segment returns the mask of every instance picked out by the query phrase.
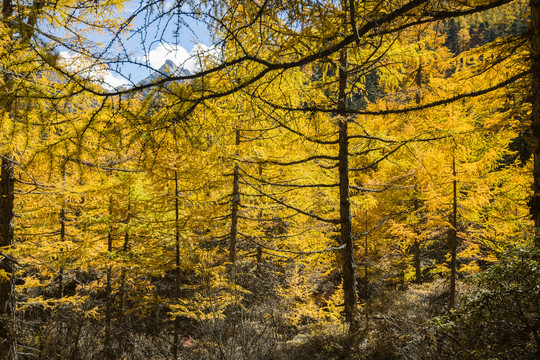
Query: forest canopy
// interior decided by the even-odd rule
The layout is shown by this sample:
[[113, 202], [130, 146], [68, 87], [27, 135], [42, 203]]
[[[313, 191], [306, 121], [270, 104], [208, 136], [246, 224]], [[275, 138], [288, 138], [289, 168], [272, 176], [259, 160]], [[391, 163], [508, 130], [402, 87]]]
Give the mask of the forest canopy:
[[[540, 234], [540, 3], [504, 0], [432, 1], [285, 1], [277, 0], [160, 2], [3, 0], [0, 30], [0, 158], [0, 360], [31, 359], [527, 359], [540, 358]], [[177, 54], [189, 36], [204, 38], [180, 64], [150, 55], [155, 48]], [[129, 71], [149, 74], [145, 79], [132, 78]]]

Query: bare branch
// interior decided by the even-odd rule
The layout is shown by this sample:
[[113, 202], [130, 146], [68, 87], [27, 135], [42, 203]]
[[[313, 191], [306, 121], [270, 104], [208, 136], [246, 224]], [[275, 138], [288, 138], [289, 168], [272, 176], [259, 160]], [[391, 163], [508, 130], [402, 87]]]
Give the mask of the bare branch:
[[266, 193], [249, 182], [245, 178], [245, 177], [240, 174], [240, 177], [244, 180], [245, 184], [249, 186], [261, 194], [272, 200], [277, 203], [281, 204], [287, 208], [295, 211], [306, 216], [308, 216], [323, 222], [334, 224], [339, 224], [339, 219], [327, 219], [319, 216], [286, 203]]
[[268, 160], [256, 161], [240, 159], [239, 161], [246, 163], [269, 164], [284, 166], [288, 166], [295, 165], [317, 160], [328, 160], [337, 161], [339, 157], [324, 155], [315, 155], [303, 159], [287, 162], [283, 162], [272, 160]]
[[346, 244], [343, 244], [339, 246], [329, 247], [321, 250], [305, 251], [298, 251], [281, 249], [277, 249], [263, 244], [253, 239], [259, 237], [250, 236], [243, 234], [239, 232], [245, 239], [259, 246], [268, 250], [279, 252], [288, 253], [298, 255], [306, 255], [319, 254], [329, 252], [337, 251], [341, 250], [345, 248]]
[[354, 237], [354, 240], [356, 240], [363, 236], [367, 235], [376, 230], [379, 228], [391, 218], [389, 217], [385, 217], [376, 225], [370, 229], [364, 232], [356, 234]]
[[[508, 79], [488, 88], [467, 93], [460, 94], [449, 98], [431, 102], [422, 105], [397, 109], [393, 109], [373, 111], [345, 109], [346, 114], [368, 115], [375, 116], [397, 114], [401, 114], [423, 110], [443, 105], [447, 105], [460, 100], [480, 96], [505, 87], [513, 83], [530, 74], [531, 70], [527, 70], [509, 78]], [[272, 106], [281, 110], [301, 112], [311, 112], [336, 113], [338, 109], [332, 108], [326, 108], [309, 106], [303, 107], [289, 107], [267, 102]]]
[[243, 169], [239, 168], [240, 171], [250, 178], [264, 184], [274, 186], [283, 187], [306, 188], [324, 188], [339, 187], [339, 184], [295, 184], [279, 183], [275, 183], [265, 180], [264, 179], [255, 177], [249, 174], [245, 171]]

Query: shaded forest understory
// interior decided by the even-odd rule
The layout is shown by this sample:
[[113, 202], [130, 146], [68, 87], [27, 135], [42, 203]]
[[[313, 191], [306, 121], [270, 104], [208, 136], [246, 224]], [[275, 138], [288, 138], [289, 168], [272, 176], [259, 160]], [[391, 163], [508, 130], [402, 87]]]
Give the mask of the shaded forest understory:
[[[123, 4], [115, 0], [94, 2], [64, 1], [54, 3], [2, 1], [0, 62], [0, 360], [67, 359], [218, 359], [222, 360], [349, 359], [540, 359], [540, 76], [540, 3], [502, 0], [433, 1], [227, 1]], [[153, 70], [147, 58], [132, 55], [126, 44], [139, 36], [144, 49], [158, 43], [175, 48], [163, 34], [184, 35], [195, 22], [209, 29], [213, 43], [192, 56], [198, 65], [193, 73], [170, 61]], [[107, 75], [125, 63], [152, 70], [150, 78], [118, 87], [106, 83]]]
[[[460, 298], [458, 310], [449, 314], [445, 309], [449, 296], [445, 281], [433, 281], [423, 285], [411, 284], [405, 289], [378, 289], [367, 299], [362, 300], [357, 328], [352, 332], [343, 323], [338, 310], [326, 308], [317, 292], [288, 299], [274, 289], [283, 284], [270, 266], [263, 265], [257, 270], [245, 263], [245, 273], [236, 280], [250, 293], [239, 303], [230, 302], [217, 316], [204, 319], [181, 316], [172, 321], [163, 299], [174, 296], [172, 276], [154, 281], [154, 301], [139, 310], [134, 300], [138, 294], [130, 294], [124, 310], [120, 307], [119, 292], [113, 292], [116, 302], [110, 314], [112, 322], [91, 312], [96, 308], [107, 306], [104, 293], [91, 293], [84, 303], [59, 305], [49, 302], [49, 307], [36, 305], [19, 314], [16, 330], [20, 336], [33, 340], [20, 347], [20, 358], [90, 359], [94, 358], [173, 359], [175, 330], [179, 330], [178, 359], [433, 359], [535, 359], [537, 347], [534, 321], [538, 322], [538, 259], [527, 250], [517, 250], [473, 283], [460, 283], [459, 289], [466, 295]], [[210, 294], [204, 305], [215, 306]], [[79, 274], [80, 278], [93, 277], [88, 274]], [[309, 313], [299, 307], [311, 307]], [[106, 345], [110, 355], [104, 355]]]

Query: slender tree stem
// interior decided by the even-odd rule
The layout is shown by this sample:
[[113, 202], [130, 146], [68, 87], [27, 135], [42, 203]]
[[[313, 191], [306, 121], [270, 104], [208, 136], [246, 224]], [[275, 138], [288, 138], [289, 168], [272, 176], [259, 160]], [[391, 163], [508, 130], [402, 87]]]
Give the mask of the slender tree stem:
[[[105, 334], [104, 343], [105, 359], [109, 360], [113, 360], [114, 356], [112, 350], [112, 328], [111, 330], [112, 322], [112, 307], [113, 303], [112, 294], [112, 266], [108, 265], [107, 269], [106, 278], [106, 304], [105, 315]], [[113, 230], [112, 219], [110, 219], [111, 222], [107, 236], [107, 250], [109, 255], [113, 252]], [[113, 211], [113, 201], [112, 196], [109, 199], [109, 217], [112, 217]]]
[[[236, 164], [233, 171], [233, 189], [232, 198], [231, 221], [230, 239], [229, 254], [229, 271], [231, 274], [234, 272], [236, 261], [236, 251], [238, 235], [238, 214], [240, 203], [239, 180], [239, 168], [238, 164]], [[235, 135], [236, 135], [235, 145], [238, 147], [240, 144], [240, 130], [236, 129]]]
[[343, 282], [345, 306], [345, 313], [346, 321], [349, 325], [351, 331], [355, 331], [356, 325], [357, 302], [354, 251], [354, 247], [352, 234], [351, 213], [349, 181], [348, 123], [346, 118], [347, 98], [346, 94], [347, 82], [347, 49], [342, 49], [340, 53], [339, 68], [339, 91], [338, 106], [340, 110], [339, 131], [339, 167], [340, 201], [340, 213], [341, 243], [346, 246], [343, 249]]
[[451, 272], [450, 279], [450, 291], [449, 308], [454, 309], [456, 305], [456, 278], [457, 274], [456, 267], [457, 243], [457, 180], [456, 165], [455, 154], [452, 159], [453, 181], [453, 201], [452, 210], [451, 227], [449, 234], [449, 243], [451, 256], [450, 265]]
[[[174, 173], [175, 195], [175, 295], [178, 300], [180, 293], [180, 275], [181, 277], [180, 268], [180, 235], [179, 212], [179, 200], [178, 196], [179, 192], [178, 185], [178, 171], [175, 170]], [[174, 327], [173, 350], [173, 356], [174, 360], [178, 360], [179, 356], [180, 342], [179, 344], [180, 318], [177, 316], [175, 316]]]
[[[0, 261], [0, 270], [4, 270], [9, 279], [0, 279], [0, 359], [16, 359], [16, 342], [13, 336], [13, 326], [8, 319], [13, 315], [12, 293], [13, 291], [13, 267], [12, 260], [5, 256]], [[7, 157], [3, 156], [1, 161], [0, 182], [0, 247], [8, 247], [13, 244], [14, 230], [14, 163]]]
[[533, 194], [530, 203], [530, 210], [536, 231], [535, 232], [535, 247], [540, 249], [540, 0], [530, 0], [531, 18], [530, 25], [532, 58], [531, 59], [531, 97], [532, 101], [531, 118], [531, 127], [533, 138], [533, 156], [534, 160], [533, 177]]

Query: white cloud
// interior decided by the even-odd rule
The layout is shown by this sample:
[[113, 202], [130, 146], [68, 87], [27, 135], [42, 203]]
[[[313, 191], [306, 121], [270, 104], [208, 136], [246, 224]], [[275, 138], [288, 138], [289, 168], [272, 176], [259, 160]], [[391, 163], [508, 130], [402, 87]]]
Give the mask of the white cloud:
[[147, 57], [147, 61], [150, 66], [155, 69], [159, 69], [165, 62], [167, 60], [173, 61], [176, 65], [193, 72], [200, 70], [204, 64], [206, 57], [216, 58], [219, 56], [219, 52], [215, 48], [207, 46], [201, 43], [195, 44], [189, 53], [183, 46], [165, 43], [159, 45], [148, 53]]
[[115, 76], [111, 71], [107, 71], [103, 77], [103, 83], [102, 85], [110, 90], [112, 90], [120, 87], [126, 85], [130, 84], [130, 83], [125, 77], [119, 76]]
[[69, 52], [60, 52], [61, 62], [65, 69], [75, 75], [89, 79], [109, 90], [113, 90], [121, 86], [130, 83], [127, 79], [116, 73], [111, 72], [106, 65], [94, 59], [86, 58], [80, 55]]
[[65, 51], [60, 53], [60, 62], [64, 69], [73, 74], [76, 75], [94, 80], [102, 77], [102, 73], [107, 70], [102, 64], [95, 60], [72, 52]]
[[155, 69], [159, 69], [165, 62], [167, 60], [171, 60], [177, 65], [183, 65], [190, 56], [188, 52], [181, 46], [177, 45], [173, 45], [165, 43], [160, 45], [152, 50], [147, 54], [146, 59], [150, 66]]

